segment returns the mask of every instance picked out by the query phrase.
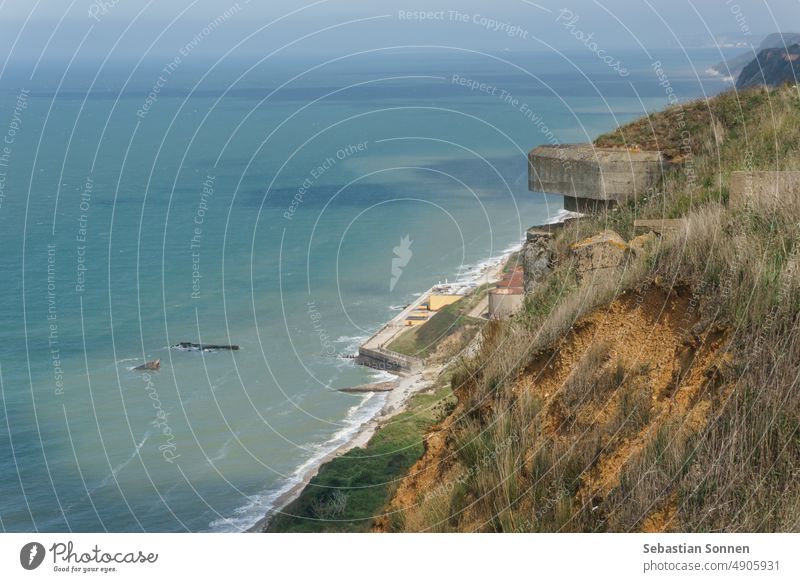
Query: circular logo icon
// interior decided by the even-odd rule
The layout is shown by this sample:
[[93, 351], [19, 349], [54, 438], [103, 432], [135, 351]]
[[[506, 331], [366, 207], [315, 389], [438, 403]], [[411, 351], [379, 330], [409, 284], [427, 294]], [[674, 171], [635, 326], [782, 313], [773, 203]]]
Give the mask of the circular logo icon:
[[30, 542], [23, 546], [20, 552], [20, 562], [23, 568], [27, 570], [33, 570], [40, 566], [45, 557], [45, 549], [43, 545], [37, 542]]

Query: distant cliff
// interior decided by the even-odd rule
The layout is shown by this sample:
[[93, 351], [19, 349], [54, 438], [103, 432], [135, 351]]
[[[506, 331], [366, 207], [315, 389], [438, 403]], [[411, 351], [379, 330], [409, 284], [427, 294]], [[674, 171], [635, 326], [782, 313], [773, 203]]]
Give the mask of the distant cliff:
[[800, 33], [790, 33], [774, 33], [767, 36], [755, 51], [750, 50], [742, 54], [717, 64], [711, 67], [712, 70], [721, 75], [737, 78], [745, 67], [752, 62], [754, 55], [763, 50], [773, 48], [783, 48], [800, 42]]
[[785, 83], [796, 83], [800, 74], [800, 44], [794, 44], [787, 49], [781, 48], [766, 49], [759, 52], [756, 58], [744, 67], [736, 82], [736, 88], [740, 90], [752, 87], [763, 86], [777, 87]]

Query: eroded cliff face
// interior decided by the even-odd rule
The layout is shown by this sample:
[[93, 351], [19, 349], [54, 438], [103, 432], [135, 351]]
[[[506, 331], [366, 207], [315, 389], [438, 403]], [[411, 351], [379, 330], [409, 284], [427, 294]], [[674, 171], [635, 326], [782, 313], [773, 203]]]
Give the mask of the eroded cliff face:
[[530, 229], [527, 234], [521, 253], [521, 261], [524, 271], [524, 289], [526, 295], [530, 295], [534, 290], [552, 271], [554, 258], [552, 246], [553, 242], [553, 234], [547, 230], [537, 229]]
[[[675, 521], [675, 497], [662, 487], [649, 499], [642, 497], [645, 489], [627, 483], [635, 466], [661, 446], [661, 454], [672, 455], [672, 448], [659, 441], [664, 438], [663, 427], [677, 425], [686, 443], [707, 425], [725, 396], [726, 388], [719, 378], [720, 367], [727, 365], [725, 330], [699, 320], [693, 309], [696, 299], [688, 288], [665, 290], [656, 282], [650, 282], [580, 319], [570, 332], [555, 345], [535, 356], [527, 367], [513, 380], [512, 399], [507, 418], [521, 421], [514, 407], [538, 402], [523, 435], [515, 437], [508, 478], [515, 481], [514, 495], [506, 500], [508, 508], [513, 508], [513, 517], [500, 528], [527, 531], [581, 531], [587, 529], [618, 530], [639, 529], [649, 531], [669, 531], [678, 527]], [[481, 531], [498, 529], [498, 522], [486, 518], [503, 512], [502, 503], [475, 495], [476, 487], [463, 487], [468, 479], [479, 478], [473, 467], [465, 466], [457, 427], [465, 416], [476, 415], [488, 421], [491, 409], [501, 405], [500, 400], [484, 402], [480, 411], [470, 410], [469, 385], [458, 391], [460, 405], [425, 437], [426, 452], [401, 482], [389, 508], [389, 516], [378, 521], [376, 531], [419, 531], [436, 530]], [[573, 476], [561, 481], [553, 478], [561, 462]], [[507, 450], [489, 452], [492, 463], [508, 460]]]

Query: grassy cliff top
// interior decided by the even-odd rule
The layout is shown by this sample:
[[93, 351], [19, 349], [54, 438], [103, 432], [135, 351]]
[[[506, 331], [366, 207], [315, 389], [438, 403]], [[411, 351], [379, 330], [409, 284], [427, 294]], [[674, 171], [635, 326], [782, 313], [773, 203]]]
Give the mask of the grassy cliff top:
[[[482, 350], [460, 363], [453, 376], [453, 389], [460, 402], [436, 437], [447, 446], [429, 449], [401, 484], [391, 508], [397, 512], [391, 531], [796, 531], [800, 528], [800, 297], [800, 200], [784, 197], [778, 206], [757, 199], [745, 209], [727, 207], [729, 176], [735, 170], [800, 169], [800, 100], [796, 86], [768, 91], [728, 92], [703, 102], [689, 102], [635, 121], [597, 139], [597, 146], [656, 148], [670, 153], [677, 163], [666, 172], [661, 189], [632, 204], [569, 226], [557, 235], [554, 272], [527, 300], [525, 311], [510, 321], [494, 322], [484, 330]], [[633, 218], [683, 218], [683, 226], [632, 258], [621, 272], [598, 274], [585, 283], [577, 282], [569, 252], [570, 244], [610, 227], [629, 239]]]
[[[748, 130], [755, 135], [763, 133], [762, 128], [769, 130], [774, 126], [769, 120], [778, 108], [777, 114], [796, 112], [789, 102], [793, 101], [796, 108], [797, 88], [786, 87], [781, 89], [769, 92], [759, 89], [752, 89], [745, 91], [728, 91], [707, 100], [702, 99], [672, 106], [666, 109], [635, 120], [597, 138], [593, 143], [599, 147], [615, 147], [662, 151], [666, 156], [677, 162], [685, 161], [687, 157], [708, 152], [709, 140], [716, 142], [729, 136], [734, 138], [741, 137], [745, 138]], [[767, 126], [761, 125], [766, 120]]]
[[[570, 224], [555, 236], [553, 273], [527, 298], [524, 310], [510, 320], [492, 321], [482, 329], [479, 349], [450, 363], [451, 388], [415, 400], [410, 411], [377, 435], [366, 450], [356, 450], [328, 465], [297, 501], [272, 523], [272, 530], [427, 531], [797, 531], [800, 527], [800, 241], [800, 200], [788, 197], [776, 204], [758, 200], [743, 208], [727, 206], [730, 173], [739, 170], [800, 169], [800, 95], [796, 86], [728, 94], [682, 105], [631, 122], [597, 139], [597, 146], [662, 149], [677, 162], [667, 170], [660, 188], [634, 203]], [[570, 253], [571, 244], [609, 228], [630, 240], [634, 218], [682, 218], [682, 226], [629, 257], [624, 269], [578, 280]]]
[[[616, 213], [602, 218], [607, 225], [618, 230], [623, 236], [631, 236], [634, 218], [679, 218], [709, 203], [725, 203], [727, 199], [731, 172], [739, 170], [800, 170], [800, 91], [797, 86], [783, 86], [775, 89], [752, 89], [744, 92], [728, 91], [704, 101], [695, 101], [674, 106], [633, 121], [597, 138], [595, 145], [606, 147], [621, 147], [662, 150], [675, 164], [667, 171], [660, 188], [639, 200], [617, 209]], [[585, 224], [585, 228], [590, 230], [597, 225]]]

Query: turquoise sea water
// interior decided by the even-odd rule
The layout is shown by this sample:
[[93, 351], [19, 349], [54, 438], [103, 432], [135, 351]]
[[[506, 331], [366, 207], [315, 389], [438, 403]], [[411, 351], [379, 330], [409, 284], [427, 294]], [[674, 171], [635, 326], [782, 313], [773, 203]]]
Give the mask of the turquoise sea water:
[[[325, 453], [344, 442], [382, 406], [382, 395], [353, 396], [335, 389], [371, 381], [379, 375], [340, 359], [417, 294], [443, 278], [455, 278], [520, 241], [527, 226], [544, 221], [561, 209], [561, 199], [527, 192], [526, 152], [539, 143], [583, 141], [667, 103], [667, 93], [643, 56], [627, 55], [631, 75], [625, 79], [584, 53], [573, 55], [577, 69], [546, 53], [487, 55], [442, 51], [365, 54], [327, 64], [321, 58], [182, 66], [165, 76], [162, 63], [73, 64], [66, 72], [42, 67], [32, 79], [26, 69], [9, 69], [0, 81], [0, 133], [11, 139], [0, 163], [0, 268], [4, 278], [0, 306], [0, 525], [7, 531], [237, 531], [253, 525], [280, 492]], [[710, 50], [659, 54], [676, 94], [683, 100], [721, 91], [726, 83], [702, 72], [720, 56]], [[412, 241], [412, 258], [390, 291], [392, 250], [407, 235]], [[204, 353], [169, 350], [178, 341], [239, 344], [241, 351]], [[159, 373], [133, 372], [131, 366], [160, 357]]]

